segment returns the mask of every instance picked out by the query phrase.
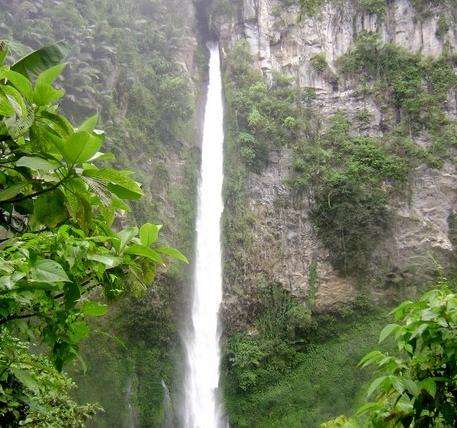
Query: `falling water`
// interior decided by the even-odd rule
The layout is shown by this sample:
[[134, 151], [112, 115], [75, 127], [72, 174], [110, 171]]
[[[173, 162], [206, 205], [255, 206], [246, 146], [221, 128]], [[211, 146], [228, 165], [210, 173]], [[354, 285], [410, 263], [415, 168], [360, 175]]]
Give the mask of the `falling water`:
[[223, 175], [223, 103], [219, 51], [216, 45], [210, 47], [209, 81], [203, 131], [201, 177], [200, 175], [197, 227], [196, 269], [195, 273], [192, 312], [193, 329], [185, 343], [188, 359], [188, 369], [185, 388], [185, 426], [189, 428], [216, 428], [222, 426], [222, 419], [217, 397], [217, 390], [219, 379], [220, 350], [219, 346], [218, 313], [222, 298], [222, 277], [220, 231], [220, 220], [223, 209], [222, 191]]
[[173, 428], [173, 413], [172, 402], [169, 389], [164, 381], [163, 379], [161, 382], [164, 394], [163, 405], [164, 412], [163, 421], [161, 427], [162, 428]]

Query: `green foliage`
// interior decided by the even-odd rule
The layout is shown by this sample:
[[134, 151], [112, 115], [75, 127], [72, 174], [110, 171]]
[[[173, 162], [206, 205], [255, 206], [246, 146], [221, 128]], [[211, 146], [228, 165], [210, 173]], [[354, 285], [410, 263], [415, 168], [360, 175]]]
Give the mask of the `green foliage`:
[[238, 145], [242, 158], [252, 171], [259, 172], [265, 167], [268, 162], [269, 151], [273, 148], [283, 146], [295, 138], [297, 127], [297, 91], [292, 87], [290, 79], [280, 75], [276, 75], [271, 86], [267, 85], [260, 71], [253, 68], [248, 45], [246, 41], [239, 41], [227, 57], [227, 73], [231, 80], [227, 83], [230, 96], [230, 104], [234, 111], [234, 122], [233, 127], [234, 137]]
[[444, 39], [445, 36], [448, 32], [450, 28], [445, 16], [441, 15], [439, 18], [437, 26], [436, 34], [440, 39]]
[[[341, 58], [341, 68], [346, 75], [360, 78], [365, 86], [370, 88], [380, 106], [398, 120], [397, 124], [381, 138], [358, 136], [350, 132], [350, 123], [341, 112], [332, 117], [327, 131], [314, 130], [306, 133], [306, 141], [295, 144], [294, 157], [295, 174], [291, 181], [292, 187], [301, 192], [306, 191], [313, 202], [311, 217], [318, 235], [329, 250], [333, 264], [344, 274], [361, 274], [369, 265], [371, 255], [377, 244], [389, 230], [390, 216], [387, 207], [391, 190], [405, 182], [411, 169], [423, 161], [432, 167], [439, 167], [448, 155], [448, 149], [456, 144], [455, 124], [446, 116], [445, 107], [449, 91], [456, 87], [457, 78], [450, 58], [444, 57], [436, 59], [424, 58], [420, 55], [408, 52], [396, 46], [380, 43], [377, 33], [363, 33], [357, 40], [353, 49]], [[421, 133], [431, 138], [431, 145], [427, 148], [422, 148], [412, 143], [411, 136]], [[368, 112], [362, 111], [356, 118], [364, 127], [370, 119]]]
[[366, 355], [360, 362], [361, 367], [372, 365], [376, 366], [379, 376], [372, 381], [367, 392], [367, 397], [376, 399], [364, 405], [359, 409], [351, 425], [343, 426], [359, 426], [356, 421], [363, 417], [363, 426], [371, 427], [386, 426], [392, 427], [403, 426], [444, 427], [456, 426], [457, 418], [457, 302], [457, 295], [449, 290], [447, 283], [442, 283], [439, 288], [426, 292], [418, 302], [406, 301], [393, 311], [396, 323], [388, 324], [381, 332], [379, 341], [384, 342], [388, 336], [393, 336], [399, 355], [392, 355], [379, 351], [374, 351]]
[[[162, 286], [149, 289], [144, 295], [122, 299], [115, 306], [110, 308], [110, 313], [102, 319], [97, 319], [93, 329], [92, 338], [81, 344], [85, 367], [76, 364], [71, 373], [78, 379], [77, 396], [80, 402], [93, 401], [99, 402], [105, 410], [105, 414], [95, 419], [96, 426], [102, 428], [132, 424], [132, 410], [135, 416], [135, 422], [140, 426], [160, 426], [163, 421], [163, 381], [172, 389], [173, 383], [179, 375], [175, 363], [176, 359], [182, 359], [177, 330], [177, 323], [174, 318], [173, 307], [175, 296], [178, 291], [175, 279], [167, 276], [161, 280]], [[108, 330], [113, 336], [103, 333]], [[93, 346], [94, 341], [98, 346]]]
[[[371, 374], [367, 371], [359, 373], [356, 362], [376, 344], [379, 331], [385, 323], [384, 315], [371, 313], [362, 315], [360, 310], [349, 318], [344, 319], [327, 316], [316, 319], [301, 337], [305, 339], [306, 343], [295, 348], [295, 352], [291, 355], [281, 354], [286, 361], [282, 367], [273, 356], [265, 356], [262, 342], [254, 336], [237, 334], [231, 338], [230, 349], [235, 352], [229, 356], [239, 365], [224, 373], [225, 403], [229, 416], [231, 426], [238, 427], [280, 428], [285, 426], [298, 427], [315, 427], [328, 418], [356, 408], [362, 401], [363, 392]], [[248, 386], [245, 390], [235, 389], [234, 379], [244, 380]], [[277, 353], [282, 353], [284, 348], [279, 348]], [[242, 373], [243, 377], [235, 377]]]
[[388, 212], [386, 205], [389, 192], [389, 183], [404, 182], [408, 172], [408, 164], [406, 160], [399, 157], [393, 151], [375, 139], [368, 137], [352, 137], [349, 133], [349, 122], [341, 112], [332, 118], [328, 131], [313, 140], [296, 145], [294, 167], [296, 174], [291, 186], [300, 191], [307, 190], [311, 193], [314, 200], [311, 217], [319, 236], [330, 251], [333, 263], [342, 273], [351, 274], [362, 271], [367, 265], [371, 252], [388, 227]]
[[64, 41], [43, 47], [29, 54], [11, 66], [11, 70], [32, 79], [38, 77], [39, 74], [49, 69], [53, 66], [60, 63], [69, 53], [69, 47]]
[[3, 427], [18, 426], [16, 421], [21, 421], [20, 426], [33, 427], [39, 426], [54, 427], [84, 427], [86, 421], [94, 416], [101, 409], [96, 405], [91, 404], [80, 406], [71, 397], [71, 391], [76, 385], [65, 375], [58, 372], [50, 363], [47, 358], [30, 353], [27, 345], [12, 336], [5, 327], [0, 327], [0, 380], [1, 384], [0, 401], [0, 420]]
[[311, 314], [309, 310], [279, 285], [270, 285], [258, 290], [258, 296], [260, 307], [255, 322], [255, 333], [238, 333], [230, 338], [227, 351], [227, 368], [229, 372], [231, 386], [242, 394], [265, 386], [274, 381], [292, 365], [296, 355], [301, 336], [311, 324]]
[[313, 16], [317, 14], [320, 10], [320, 9], [325, 2], [327, 0], [300, 0], [301, 9], [303, 14], [309, 16]]
[[[196, 147], [197, 135], [193, 112], [204, 83], [189, 78], [196, 70], [189, 70], [193, 46], [189, 49], [189, 41], [194, 29], [189, 23], [188, 7], [183, 7], [181, 0], [103, 0], [95, 2], [87, 0], [43, 1], [38, 3], [2, 1], [0, 9], [1, 38], [10, 39], [10, 50], [15, 60], [35, 49], [62, 39], [68, 41], [72, 47], [64, 77], [59, 83], [68, 95], [61, 100], [62, 110], [75, 124], [99, 111], [99, 127], [106, 131], [106, 149], [114, 153], [116, 169], [135, 166], [135, 181], [141, 181], [144, 196], [131, 202], [132, 209], [114, 224], [141, 223], [152, 220], [162, 225], [161, 240], [192, 254], [199, 153]], [[100, 333], [93, 335], [83, 348], [83, 358], [88, 360], [90, 374], [78, 373], [75, 378], [85, 389], [78, 395], [83, 403], [86, 397], [101, 402], [106, 412], [96, 417], [95, 426], [118, 426], [128, 414], [126, 390], [130, 377], [137, 378], [136, 371], [143, 367], [142, 354], [164, 352], [153, 363], [148, 374], [132, 384], [133, 410], [144, 427], [160, 425], [153, 417], [149, 420], [146, 415], [160, 415], [162, 405], [162, 391], [157, 388], [157, 375], [169, 379], [176, 369], [172, 363], [175, 353], [172, 344], [178, 343], [176, 330], [163, 330], [170, 335], [167, 342], [158, 342], [156, 335], [151, 333], [148, 342], [136, 353], [135, 344], [119, 333], [127, 317], [123, 312], [114, 324], [103, 318], [97, 326]], [[181, 288], [188, 283], [189, 270], [183, 269], [180, 263], [170, 265], [166, 282], [160, 272], [148, 301], [143, 301], [144, 306], [159, 305], [163, 310], [149, 314], [161, 320], [162, 324], [174, 323], [171, 308], [178, 308]], [[128, 354], [124, 348], [115, 346], [117, 333], [133, 351]], [[157, 294], [172, 289], [172, 296], [159, 304]], [[153, 384], [154, 397], [140, 393], [140, 389], [146, 389]], [[104, 388], [99, 388], [92, 379], [105, 378]], [[207, 65], [205, 54], [198, 57], [200, 68]], [[134, 287], [133, 295], [141, 294], [144, 287]], [[128, 312], [132, 306], [124, 305], [122, 310]], [[139, 324], [134, 327], [141, 331], [145, 327]], [[103, 352], [102, 346], [113, 353]], [[128, 360], [128, 370], [123, 364]], [[198, 47], [200, 53], [206, 50]]]
[[[60, 112], [56, 103], [63, 95], [63, 90], [53, 88], [53, 83], [63, 70], [64, 66], [56, 65], [38, 74], [34, 83], [25, 75], [4, 66], [0, 69], [0, 144], [1, 156], [0, 223], [4, 239], [1, 244], [2, 254], [0, 261], [0, 323], [14, 333], [17, 329], [28, 337], [40, 337], [50, 351], [51, 360], [59, 372], [67, 362], [78, 356], [78, 344], [90, 334], [87, 317], [97, 317], [106, 314], [106, 306], [95, 299], [103, 292], [105, 299], [110, 300], [139, 288], [146, 288], [153, 280], [156, 267], [163, 264], [165, 257], [172, 257], [187, 262], [186, 258], [174, 248], [156, 245], [159, 227], [151, 224], [114, 231], [111, 226], [115, 218], [129, 209], [124, 200], [141, 198], [142, 190], [129, 172], [97, 165], [108, 157], [99, 151], [104, 141], [103, 133], [94, 129], [98, 120], [92, 117], [76, 129]], [[38, 70], [34, 63], [43, 64], [41, 57], [43, 50], [30, 55], [23, 70]], [[26, 410], [16, 414], [19, 421], [29, 417]], [[10, 382], [7, 376], [1, 382]]]
[[380, 103], [390, 105], [399, 112], [402, 122], [410, 132], [417, 132], [423, 130], [439, 135], [445, 128], [449, 121], [444, 112], [444, 106], [449, 91], [457, 86], [457, 77], [448, 58], [444, 57], [436, 59], [423, 58], [420, 54], [411, 53], [401, 48], [391, 44], [381, 44], [376, 33], [363, 33], [358, 38], [353, 49], [341, 58], [341, 65], [343, 72], [349, 75], [355, 75], [364, 76], [368, 81], [373, 82], [373, 88]]
[[308, 271], [308, 303], [311, 309], [314, 307], [315, 302], [315, 298], [318, 287], [319, 280], [318, 271], [318, 265], [317, 261], [313, 260], [310, 264]]
[[316, 71], [322, 72], [326, 70], [328, 66], [326, 58], [324, 53], [320, 53], [313, 56], [310, 60], [311, 64]]
[[412, 5], [413, 5], [418, 13], [418, 17], [422, 19], [431, 16], [434, 12], [434, 8], [442, 6], [451, 8], [456, 6], [456, 0], [411, 0]]
[[363, 11], [381, 16], [385, 14], [386, 10], [386, 0], [359, 0], [359, 6]]

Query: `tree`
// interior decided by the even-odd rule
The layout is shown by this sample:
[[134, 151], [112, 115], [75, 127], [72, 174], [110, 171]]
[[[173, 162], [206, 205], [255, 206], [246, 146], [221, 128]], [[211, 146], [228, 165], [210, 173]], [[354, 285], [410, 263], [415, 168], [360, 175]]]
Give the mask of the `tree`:
[[[51, 426], [80, 426], [97, 408], [76, 405], [66, 393], [71, 386], [71, 381], [60, 373], [66, 363], [78, 356], [78, 344], [90, 334], [87, 318], [105, 315], [109, 301], [135, 289], [146, 288], [153, 280], [157, 269], [164, 265], [164, 258], [169, 257], [188, 262], [177, 249], [158, 245], [160, 226], [148, 223], [140, 227], [115, 228], [114, 224], [130, 209], [125, 201], [142, 198], [141, 186], [132, 177], [132, 172], [111, 168], [108, 163], [114, 156], [100, 151], [104, 141], [104, 133], [97, 129], [97, 114], [76, 127], [60, 112], [57, 103], [65, 93], [53, 85], [66, 66], [61, 63], [67, 49], [64, 43], [44, 47], [11, 66], [5, 65], [8, 47], [0, 42], [0, 343], [0, 426], [9, 426], [17, 424], [47, 424]], [[51, 365], [47, 359], [30, 353], [29, 348], [37, 342], [49, 348]], [[56, 407], [56, 412], [44, 412], [51, 407]]]
[[330, 427], [454, 427], [457, 423], [457, 294], [450, 291], [444, 280], [438, 287], [424, 294], [418, 302], [406, 301], [393, 311], [396, 323], [387, 325], [380, 334], [380, 343], [392, 335], [400, 354], [394, 355], [379, 351], [374, 351], [365, 356], [360, 363], [361, 367], [376, 365], [379, 376], [373, 380], [367, 391], [368, 399], [374, 396], [375, 400], [363, 405], [351, 420], [342, 416], [322, 426]]

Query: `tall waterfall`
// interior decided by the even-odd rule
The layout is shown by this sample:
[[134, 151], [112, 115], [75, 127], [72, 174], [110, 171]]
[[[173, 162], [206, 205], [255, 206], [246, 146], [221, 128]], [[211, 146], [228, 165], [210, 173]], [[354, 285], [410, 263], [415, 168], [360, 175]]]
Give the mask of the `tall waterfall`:
[[192, 309], [192, 318], [193, 330], [185, 341], [188, 360], [188, 370], [185, 387], [185, 426], [191, 428], [216, 428], [222, 425], [221, 411], [217, 397], [220, 369], [220, 356], [218, 322], [218, 313], [222, 298], [222, 276], [220, 232], [220, 220], [223, 209], [222, 191], [223, 177], [223, 142], [224, 138], [222, 88], [219, 52], [218, 46], [210, 46], [209, 82], [203, 132], [201, 176], [200, 175], [197, 226], [196, 269], [195, 273]]

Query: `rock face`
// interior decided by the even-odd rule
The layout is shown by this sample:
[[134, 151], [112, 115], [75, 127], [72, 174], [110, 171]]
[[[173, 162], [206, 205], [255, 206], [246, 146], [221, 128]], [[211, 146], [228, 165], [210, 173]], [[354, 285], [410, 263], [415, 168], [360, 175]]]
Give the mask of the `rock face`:
[[[456, 26], [451, 25], [440, 32], [443, 16], [450, 20], [457, 11], [430, 3], [418, 11], [409, 0], [393, 0], [386, 2], [386, 12], [381, 16], [361, 10], [356, 0], [326, 1], [313, 16], [300, 16], [298, 2], [271, 0], [243, 0], [238, 3], [233, 18], [220, 18], [217, 22], [221, 37], [223, 53], [228, 53], [238, 39], [246, 38], [257, 67], [269, 78], [274, 71], [280, 71], [294, 77], [301, 88], [313, 88], [316, 94], [312, 107], [326, 118], [338, 111], [344, 111], [351, 121], [363, 110], [367, 110], [373, 119], [362, 131], [364, 135], [380, 136], [383, 131], [383, 124], [388, 118], [371, 96], [361, 96], [356, 90], [357, 81], [336, 79], [338, 59], [351, 48], [357, 36], [364, 31], [377, 32], [382, 41], [392, 43], [425, 56], [439, 57], [445, 50], [455, 51], [457, 44]], [[330, 264], [328, 254], [317, 238], [309, 217], [310, 206], [306, 200], [294, 200], [285, 182], [291, 173], [290, 149], [285, 148], [270, 152], [269, 166], [259, 175], [250, 172], [247, 182], [247, 203], [253, 219], [253, 239], [250, 263], [270, 281], [277, 282], [297, 296], [304, 299], [310, 294], [309, 275], [312, 264], [317, 263], [316, 309], [322, 311], [333, 310], [344, 304], [352, 302], [357, 296], [355, 279], [340, 277]], [[432, 269], [434, 262], [445, 266], [454, 258], [454, 248], [449, 237], [449, 219], [457, 206], [457, 175], [455, 167], [449, 162], [440, 169], [431, 169], [425, 166], [417, 168], [410, 179], [408, 195], [396, 195], [390, 203], [394, 214], [394, 228], [380, 245], [373, 257], [373, 272], [382, 280], [377, 283], [390, 284]], [[255, 285], [250, 280], [237, 284], [226, 283], [226, 318], [230, 323], [238, 312], [236, 295], [242, 288], [247, 295]], [[310, 60], [317, 54], [324, 54], [328, 65], [325, 73], [317, 71]], [[446, 114], [453, 119], [456, 115], [456, 96], [451, 93], [446, 106]], [[380, 300], [390, 292], [384, 287], [372, 294]]]

